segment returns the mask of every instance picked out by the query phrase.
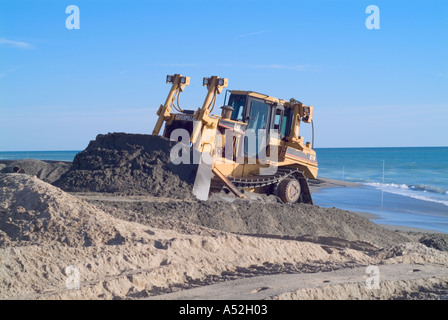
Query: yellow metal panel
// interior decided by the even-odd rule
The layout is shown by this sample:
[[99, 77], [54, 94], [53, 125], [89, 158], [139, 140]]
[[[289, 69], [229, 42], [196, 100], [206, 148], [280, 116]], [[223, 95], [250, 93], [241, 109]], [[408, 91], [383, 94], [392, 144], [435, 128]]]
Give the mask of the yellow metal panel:
[[233, 94], [246, 95], [262, 99], [275, 103], [279, 103], [280, 101], [279, 99], [263, 94], [251, 91], [236, 90], [232, 90], [231, 93]]

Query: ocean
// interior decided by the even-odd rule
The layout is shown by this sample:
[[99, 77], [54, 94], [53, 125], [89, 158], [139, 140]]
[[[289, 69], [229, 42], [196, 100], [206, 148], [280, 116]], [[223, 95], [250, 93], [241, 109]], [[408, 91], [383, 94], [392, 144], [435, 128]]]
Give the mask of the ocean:
[[335, 207], [348, 210], [371, 213], [377, 216], [373, 221], [379, 224], [404, 226], [448, 233], [448, 147], [405, 147], [401, 148], [326, 148], [316, 149], [319, 166], [319, 176], [334, 179], [359, 183], [361, 187], [355, 188], [328, 188], [312, 195], [315, 204], [325, 207]]
[[[424, 229], [440, 232], [448, 233], [448, 147], [405, 147], [401, 148], [316, 148], [319, 171], [318, 176], [327, 178], [359, 183], [359, 187], [326, 188], [312, 195], [315, 204], [324, 207], [334, 207], [352, 211], [372, 213], [376, 216], [372, 221], [379, 224], [400, 226]], [[0, 152], [0, 160], [14, 160], [30, 158], [44, 160], [72, 161], [79, 151], [22, 151], [18, 152]]]
[[0, 151], [0, 160], [13, 160], [30, 159], [43, 160], [66, 161], [72, 162], [77, 153], [82, 151]]

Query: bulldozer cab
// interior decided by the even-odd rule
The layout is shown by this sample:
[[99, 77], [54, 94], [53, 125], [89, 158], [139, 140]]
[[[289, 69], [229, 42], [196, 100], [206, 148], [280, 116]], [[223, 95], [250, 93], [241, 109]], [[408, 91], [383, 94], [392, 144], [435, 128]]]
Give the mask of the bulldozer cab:
[[257, 136], [257, 140], [262, 138], [260, 134], [269, 141], [270, 135], [275, 134], [280, 140], [286, 140], [290, 133], [293, 120], [293, 113], [291, 108], [286, 108], [278, 99], [249, 91], [230, 91], [231, 93], [227, 105], [233, 108], [230, 118], [230, 120], [241, 122], [247, 125], [247, 130], [254, 130]]
[[[303, 105], [300, 101], [293, 99], [287, 100], [279, 99], [263, 94], [251, 91], [233, 90], [227, 90], [226, 95], [231, 92], [223, 109], [231, 111], [230, 115], [222, 113], [219, 123], [221, 129], [230, 127], [235, 131], [236, 127], [242, 133], [244, 157], [260, 159], [273, 152], [278, 154], [279, 165], [293, 165], [302, 168], [307, 177], [315, 177], [317, 172], [315, 161], [315, 153], [312, 147], [312, 143], [304, 142], [304, 138], [299, 135], [301, 121], [309, 124], [312, 120], [312, 107]], [[249, 136], [254, 139], [249, 141]]]

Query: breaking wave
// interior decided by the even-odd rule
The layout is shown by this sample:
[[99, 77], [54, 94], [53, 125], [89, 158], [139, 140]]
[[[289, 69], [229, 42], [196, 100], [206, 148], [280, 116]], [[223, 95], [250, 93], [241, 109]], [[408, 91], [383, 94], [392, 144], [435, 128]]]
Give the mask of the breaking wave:
[[448, 191], [437, 187], [425, 185], [412, 185], [400, 184], [388, 183], [368, 182], [363, 184], [374, 187], [385, 192], [396, 194], [420, 200], [443, 204], [443, 205], [448, 206]]

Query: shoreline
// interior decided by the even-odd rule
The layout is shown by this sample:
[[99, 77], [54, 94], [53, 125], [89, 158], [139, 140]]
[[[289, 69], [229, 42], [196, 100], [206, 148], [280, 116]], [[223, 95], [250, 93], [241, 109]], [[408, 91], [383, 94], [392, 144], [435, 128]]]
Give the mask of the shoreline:
[[351, 182], [333, 179], [328, 178], [324, 177], [320, 177], [320, 178], [313, 180], [308, 180], [309, 184], [310, 191], [313, 193], [319, 192], [320, 190], [325, 188], [340, 187], [344, 187], [355, 188], [360, 187], [360, 184], [355, 182]]
[[[389, 230], [407, 233], [417, 232], [427, 234], [429, 233], [446, 235], [448, 232], [445, 232], [423, 228], [391, 224], [387, 224], [377, 223], [377, 221], [385, 219], [375, 213], [357, 210], [347, 210], [355, 213], [363, 217], [367, 218], [373, 222]], [[360, 183], [344, 181], [322, 177], [315, 180], [309, 180], [310, 188], [311, 192], [316, 194], [320, 193], [323, 189], [332, 188], [359, 188], [363, 186]], [[337, 206], [333, 206], [337, 208]]]

